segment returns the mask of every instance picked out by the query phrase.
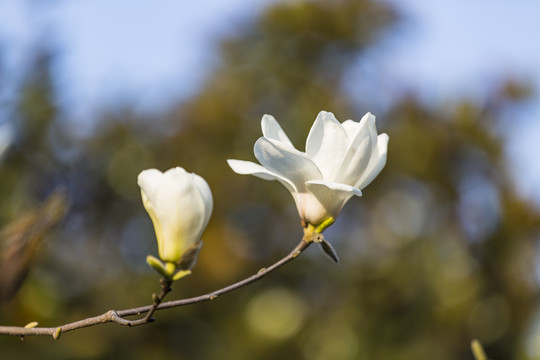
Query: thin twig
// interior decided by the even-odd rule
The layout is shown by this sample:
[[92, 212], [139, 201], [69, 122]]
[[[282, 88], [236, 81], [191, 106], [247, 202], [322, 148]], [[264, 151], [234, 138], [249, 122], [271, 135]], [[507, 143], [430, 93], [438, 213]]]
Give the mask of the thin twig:
[[145, 317], [139, 320], [129, 322], [128, 326], [134, 326], [141, 325], [145, 323], [153, 322], [155, 320], [152, 316], [162, 302], [165, 296], [171, 291], [171, 287], [172, 281], [169, 277], [160, 279], [161, 289], [162, 287], [160, 294], [158, 295], [153, 294], [153, 300], [154, 302], [150, 309], [147, 313]]
[[[223, 288], [207, 294], [185, 299], [170, 301], [161, 303], [163, 298], [170, 289], [170, 283], [166, 288], [162, 282], [162, 292], [154, 300], [154, 304], [135, 308], [116, 311], [110, 310], [103, 314], [55, 327], [33, 327], [29, 328], [14, 326], [0, 326], [0, 335], [25, 336], [45, 335], [52, 336], [57, 340], [63, 333], [95, 325], [111, 322], [126, 326], [136, 326], [149, 323], [152, 315], [154, 311], [183, 306], [215, 299], [219, 296], [240, 288], [258, 280], [280, 267], [296, 258], [302, 252], [311, 244], [310, 240], [302, 239], [302, 241], [285, 257], [268, 267], [260, 269], [257, 273], [243, 280]], [[144, 318], [131, 321], [124, 319], [124, 317], [144, 314], [148, 313]]]

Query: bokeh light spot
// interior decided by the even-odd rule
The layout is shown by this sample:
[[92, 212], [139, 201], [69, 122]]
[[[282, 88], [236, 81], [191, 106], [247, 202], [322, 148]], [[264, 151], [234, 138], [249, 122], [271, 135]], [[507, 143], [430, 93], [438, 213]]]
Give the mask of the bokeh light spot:
[[245, 312], [245, 320], [248, 326], [257, 334], [268, 339], [281, 340], [288, 338], [294, 335], [299, 331], [305, 320], [306, 316], [306, 305], [304, 300], [299, 296], [293, 292], [284, 288], [272, 288], [255, 296], [249, 303]]

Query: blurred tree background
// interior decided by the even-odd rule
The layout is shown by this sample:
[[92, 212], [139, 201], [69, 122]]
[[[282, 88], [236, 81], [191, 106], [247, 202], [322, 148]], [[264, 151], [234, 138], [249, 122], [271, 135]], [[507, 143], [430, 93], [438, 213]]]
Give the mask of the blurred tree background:
[[[386, 3], [369, 0], [302, 0], [272, 4], [255, 21], [244, 24], [241, 32], [220, 42], [221, 61], [195, 96], [153, 116], [141, 116], [128, 104], [101, 109], [93, 132], [82, 133], [57, 108], [51, 70], [56, 51], [44, 45], [38, 49], [10, 118], [15, 127], [14, 142], [2, 155], [0, 169], [2, 272], [17, 268], [19, 273], [0, 276], [3, 302], [0, 308], [1, 325], [23, 325], [33, 320], [48, 327], [114, 310], [151, 303], [151, 294], [159, 289], [158, 276], [145, 265], [145, 255], [157, 253], [151, 222], [141, 203], [135, 176], [144, 168], [181, 166], [206, 178], [213, 191], [215, 207], [194, 274], [176, 284], [168, 299], [199, 295], [234, 282], [287, 254], [303, 235], [290, 194], [279, 184], [233, 173], [224, 161], [228, 158], [253, 160], [252, 146], [260, 134], [260, 117], [267, 112], [275, 116], [300, 150], [319, 110], [333, 111], [339, 120], [358, 119], [371, 108], [365, 90], [350, 92], [344, 87], [350, 68], [381, 40], [399, 29], [400, 14]], [[380, 177], [364, 191], [364, 198], [351, 200], [326, 236], [340, 254], [342, 263], [336, 266], [314, 246], [292, 263], [251, 286], [208, 303], [157, 312], [157, 323], [131, 329], [108, 324], [65, 334], [57, 343], [49, 338], [0, 338], [1, 358], [39, 359], [276, 359], [471, 359], [469, 342], [477, 337], [493, 359], [533, 359], [540, 342], [538, 320], [538, 241], [540, 237], [540, 209], [518, 195], [511, 180], [503, 134], [512, 126], [508, 115], [528, 101], [533, 89], [510, 78], [492, 86], [482, 102], [465, 99], [445, 104], [427, 104], [411, 93], [392, 101], [383, 113], [377, 113], [379, 131], [390, 134], [388, 162]], [[9, 291], [23, 283], [13, 298]]]

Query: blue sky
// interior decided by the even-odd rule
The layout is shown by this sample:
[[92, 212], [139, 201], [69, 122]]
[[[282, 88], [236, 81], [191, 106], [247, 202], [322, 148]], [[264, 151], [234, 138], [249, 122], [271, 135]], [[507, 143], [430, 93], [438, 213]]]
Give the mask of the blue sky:
[[226, 0], [207, 0], [200, 3], [165, 0], [148, 1], [144, 0], [90, 0], [72, 1], [0, 0], [0, 42], [7, 45], [8, 52], [5, 61], [10, 73], [19, 73], [27, 57], [28, 49], [45, 38], [55, 44], [60, 51], [56, 60], [58, 84], [61, 96], [60, 102], [78, 116], [87, 117], [87, 111], [101, 105], [115, 102], [119, 97], [137, 101], [142, 109], [158, 107], [168, 100], [171, 94], [186, 96], [196, 90], [195, 86], [205, 75], [201, 72], [216, 60], [214, 44], [219, 37], [233, 32], [243, 19], [253, 17], [270, 0]]
[[[5, 51], [0, 57], [4, 64], [4, 82], [0, 88], [0, 123], [6, 121], [1, 105], [9, 102], [28, 59], [28, 50], [44, 39], [51, 39], [60, 51], [56, 61], [60, 104], [73, 118], [92, 119], [92, 110], [122, 99], [136, 103], [141, 111], [158, 108], [177, 98], [194, 93], [209, 67], [218, 61], [215, 44], [220, 37], [234, 32], [243, 20], [252, 18], [273, 0], [208, 0], [197, 2], [166, 0], [80, 0], [74, 1], [0, 0], [0, 41]], [[388, 0], [396, 5], [408, 18], [397, 34], [385, 44], [378, 68], [389, 81], [412, 88], [428, 101], [442, 102], [462, 96], [474, 96], [481, 99], [490, 83], [507, 75], [525, 78], [540, 86], [540, 47], [534, 43], [534, 35], [540, 33], [540, 2], [520, 0], [514, 1], [479, 1]], [[540, 152], [540, 97], [534, 105], [513, 116], [518, 118], [507, 135], [511, 141], [509, 157], [520, 192], [527, 197], [535, 197], [540, 205], [540, 165], [535, 158]]]
[[[473, 96], [481, 100], [489, 86], [499, 79], [509, 76], [532, 82], [540, 91], [540, 47], [536, 36], [540, 33], [540, 2], [520, 0], [514, 1], [490, 1], [472, 0], [468, 1], [390, 0], [410, 18], [410, 24], [396, 41], [393, 56], [385, 57], [393, 61], [385, 66], [392, 79], [402, 80], [405, 84], [415, 84], [416, 89], [426, 100], [443, 102], [458, 96]], [[518, 113], [510, 115], [506, 136], [510, 139], [508, 158], [518, 190], [525, 198], [533, 198], [540, 205], [540, 113], [540, 94], [536, 94], [531, 104]]]
[[438, 96], [447, 96], [457, 92], [462, 93], [484, 91], [478, 86], [493, 77], [510, 74], [540, 76], [540, 47], [534, 44], [534, 36], [539, 33], [540, 27], [538, 20], [540, 13], [540, 2], [532, 1], [446, 1], [412, 0], [402, 1], [392, 0], [412, 20], [411, 25], [405, 32], [398, 54], [396, 73], [413, 83], [417, 82], [420, 88]]

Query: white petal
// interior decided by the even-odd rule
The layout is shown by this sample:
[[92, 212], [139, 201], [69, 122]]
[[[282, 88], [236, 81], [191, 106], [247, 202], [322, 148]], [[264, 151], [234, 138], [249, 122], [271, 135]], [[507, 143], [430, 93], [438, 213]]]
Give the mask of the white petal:
[[197, 175], [187, 172], [178, 166], [163, 173], [155, 169], [145, 170], [139, 176], [138, 181], [142, 191], [143, 202], [153, 222], [157, 237], [160, 256], [163, 261], [178, 262], [185, 251], [198, 242], [210, 216], [212, 205], [211, 191], [205, 181]]
[[375, 120], [376, 120], [375, 116], [370, 113], [366, 113], [365, 118], [367, 115], [367, 123], [369, 130], [373, 149], [375, 152], [376, 144], [378, 143], [377, 138], [377, 132]]
[[305, 153], [299, 151], [281, 142], [263, 137], [257, 140], [254, 147], [254, 152], [256, 157], [259, 161], [266, 169], [291, 183], [294, 187], [294, 191], [303, 192], [305, 188], [305, 182], [309, 180], [322, 180], [322, 175], [316, 165], [307, 157]]
[[241, 175], [252, 175], [260, 178], [266, 180], [277, 180], [281, 182], [290, 192], [294, 192], [295, 188], [293, 184], [288, 180], [268, 170], [262, 166], [258, 164], [248, 161], [238, 160], [232, 159], [228, 159], [227, 162], [233, 171]]
[[[355, 195], [361, 197], [362, 195], [362, 191], [356, 187], [345, 184], [333, 182], [323, 181], [309, 181], [305, 184], [310, 192], [315, 193], [319, 193], [320, 191], [324, 191], [330, 197], [339, 197], [343, 198]], [[324, 195], [321, 192], [320, 195]]]
[[198, 175], [194, 173], [192, 173], [193, 180], [198, 190], [202, 200], [204, 204], [204, 213], [202, 225], [201, 229], [198, 237], [200, 238], [209, 221], [213, 208], [213, 199], [210, 187], [209, 186], [205, 179]]
[[352, 139], [355, 137], [358, 131], [359, 127], [359, 122], [351, 120], [347, 120], [341, 123], [342, 126], [345, 130], [349, 138]]
[[263, 136], [272, 139], [277, 140], [283, 143], [294, 147], [290, 140], [279, 124], [272, 115], [265, 114], [262, 118], [261, 125]]
[[368, 112], [361, 120], [353, 137], [342, 164], [337, 176], [332, 180], [348, 184], [354, 185], [366, 170], [375, 149], [376, 143], [372, 141], [372, 130], [374, 127], [375, 117]]
[[173, 168], [164, 173], [160, 184], [160, 188], [154, 204], [156, 215], [159, 220], [165, 236], [165, 240], [161, 242], [160, 255], [164, 261], [177, 261], [176, 257], [201, 239], [199, 237], [204, 227], [206, 210], [204, 202], [195, 184], [191, 175], [181, 168]]
[[377, 134], [375, 123], [377, 121], [375, 116], [368, 112], [362, 118], [359, 123], [357, 130], [357, 132], [353, 138], [351, 138], [352, 142], [360, 140], [357, 139], [363, 139], [364, 137], [371, 136], [372, 140], [375, 147]]
[[314, 161], [321, 171], [325, 180], [334, 180], [338, 169], [341, 167], [342, 161], [347, 151], [350, 140], [345, 130], [333, 114], [329, 112], [321, 111], [317, 117], [309, 133], [306, 143], [306, 153], [308, 157]]
[[361, 127], [365, 126], [365, 125], [368, 121], [374, 123], [375, 121], [375, 116], [368, 112], [363, 116], [359, 122], [357, 122], [353, 120], [347, 120], [342, 123], [342, 125], [346, 131], [351, 141], [355, 138], [359, 131]]
[[362, 176], [359, 180], [355, 185], [360, 189], [362, 189], [369, 185], [382, 170], [386, 164], [387, 154], [387, 147], [389, 139], [387, 134], [383, 133], [378, 136], [377, 141], [376, 157], [372, 155], [372, 158], [366, 170]]
[[253, 175], [257, 177], [261, 178], [265, 180], [275, 180], [275, 175], [260, 165], [249, 161], [230, 159], [228, 159], [227, 162], [231, 169], [238, 174], [243, 175]]
[[154, 198], [157, 187], [158, 188], [160, 180], [163, 174], [162, 172], [156, 169], [148, 169], [142, 171], [138, 176], [137, 182], [141, 189], [145, 194], [149, 201]]
[[166, 181], [163, 179], [169, 179], [180, 183], [181, 182], [187, 181], [189, 178], [188, 173], [181, 167], [175, 167], [168, 170], [163, 173], [163, 176], [161, 181]]
[[346, 202], [354, 195], [361, 196], [362, 194], [360, 190], [349, 185], [323, 181], [308, 181], [306, 186], [311, 196], [305, 196], [305, 202], [298, 208], [302, 207], [302, 213], [304, 220], [314, 225], [318, 225], [325, 220], [330, 217], [336, 218]]

